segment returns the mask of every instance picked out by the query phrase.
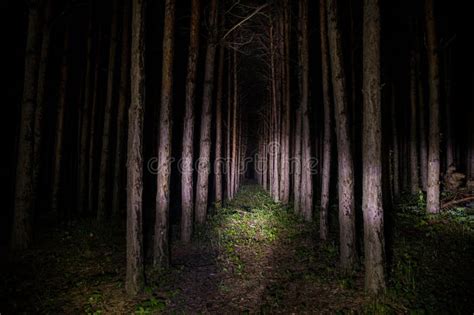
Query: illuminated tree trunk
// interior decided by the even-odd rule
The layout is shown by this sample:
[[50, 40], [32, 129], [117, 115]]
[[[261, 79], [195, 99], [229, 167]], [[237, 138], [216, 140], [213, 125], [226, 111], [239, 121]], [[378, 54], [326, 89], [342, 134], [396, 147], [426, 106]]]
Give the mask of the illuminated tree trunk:
[[193, 155], [194, 133], [194, 118], [195, 94], [198, 54], [199, 54], [199, 34], [200, 12], [200, 0], [192, 0], [192, 10], [190, 32], [190, 39], [187, 70], [186, 87], [185, 112], [183, 136], [182, 166], [181, 183], [182, 210], [181, 225], [181, 240], [188, 243], [191, 239], [193, 220]]
[[118, 5], [117, 0], [113, 0], [111, 34], [108, 58], [108, 68], [107, 91], [103, 125], [102, 140], [101, 155], [99, 173], [98, 199], [97, 216], [97, 220], [104, 223], [107, 215], [108, 195], [108, 187], [110, 171], [110, 153], [111, 131], [111, 123], [114, 98], [114, 83], [116, 67], [117, 40], [118, 32]]
[[120, 62], [121, 69], [120, 72], [120, 84], [118, 106], [117, 114], [116, 137], [115, 155], [113, 171], [113, 182], [112, 205], [113, 217], [117, 219], [122, 215], [121, 206], [122, 194], [124, 187], [123, 178], [124, 170], [126, 134], [127, 112], [129, 103], [130, 75], [130, 0], [124, 0], [123, 18], [122, 25], [122, 46]]
[[222, 111], [223, 95], [224, 73], [224, 47], [220, 46], [219, 50], [218, 73], [217, 91], [216, 102], [216, 132], [215, 155], [215, 204], [217, 208], [222, 208], [222, 168], [224, 167], [222, 159]]
[[329, 88], [329, 81], [330, 79], [329, 72], [327, 40], [327, 31], [326, 10], [324, 1], [320, 1], [320, 33], [322, 64], [322, 83], [324, 119], [323, 159], [322, 172], [321, 200], [320, 219], [320, 236], [321, 240], [326, 240], [328, 236], [328, 215], [329, 199], [330, 181], [331, 159], [331, 116]]
[[161, 103], [159, 122], [158, 170], [157, 179], [156, 209], [154, 239], [153, 262], [155, 266], [166, 267], [169, 265], [169, 209], [171, 161], [172, 121], [173, 65], [174, 43], [174, 36], [175, 0], [165, 0], [165, 16], [164, 25], [163, 48]]
[[92, 96], [91, 91], [93, 76], [92, 48], [93, 26], [93, 2], [89, 0], [89, 23], [87, 37], [87, 54], [86, 69], [84, 85], [84, 102], [82, 112], [82, 119], [80, 127], [80, 138], [79, 149], [78, 170], [77, 203], [78, 213], [84, 213], [86, 205], [85, 202], [86, 196], [87, 166], [87, 157], [89, 140], [88, 138], [88, 134], [90, 130], [90, 118], [91, 98]]
[[67, 29], [64, 34], [63, 53], [61, 67], [61, 71], [59, 84], [58, 101], [56, 116], [55, 138], [54, 145], [53, 170], [52, 183], [51, 206], [52, 211], [55, 215], [59, 215], [59, 203], [61, 182], [63, 155], [64, 131], [65, 117], [67, 101], [67, 88], [69, 72], [68, 64], [69, 42], [69, 32]]
[[205, 222], [207, 214], [209, 186], [210, 161], [211, 139], [212, 105], [214, 82], [214, 77], [216, 45], [217, 36], [216, 31], [217, 23], [217, 0], [212, 0], [209, 15], [209, 37], [206, 52], [202, 110], [200, 136], [200, 146], [198, 166], [198, 174], [196, 192], [196, 196], [195, 215], [196, 223], [201, 224]]
[[332, 77], [332, 83], [334, 95], [335, 109], [335, 119], [336, 135], [338, 155], [338, 184], [339, 206], [340, 244], [340, 258], [341, 268], [347, 271], [353, 268], [356, 259], [355, 236], [354, 190], [354, 177], [353, 162], [347, 113], [348, 111], [346, 84], [346, 78], [344, 73], [343, 60], [343, 53], [341, 35], [338, 22], [337, 5], [337, 1], [327, 0], [326, 5], [328, 16], [328, 32]]
[[227, 81], [228, 79], [227, 94], [227, 117], [226, 140], [226, 197], [229, 201], [232, 197], [231, 190], [231, 165], [232, 167], [231, 158], [231, 139], [232, 129], [232, 56], [229, 51], [228, 62], [228, 69], [227, 67], [228, 74]]
[[126, 276], [125, 287], [128, 294], [136, 295], [143, 289], [144, 283], [143, 248], [143, 231], [142, 224], [143, 202], [142, 198], [143, 190], [143, 128], [145, 97], [145, 35], [144, 31], [145, 27], [145, 20], [146, 9], [144, 0], [133, 0], [132, 8], [131, 65], [130, 77], [131, 81], [131, 101], [128, 118], [127, 168], [127, 220], [126, 249]]
[[410, 144], [409, 148], [410, 152], [410, 190], [412, 194], [417, 194], [419, 190], [418, 167], [418, 152], [417, 129], [417, 108], [416, 67], [415, 57], [413, 52], [412, 52], [410, 64], [410, 126], [409, 130], [410, 136]]
[[440, 161], [439, 142], [440, 138], [439, 131], [439, 62], [438, 49], [434, 17], [433, 0], [425, 0], [427, 40], [427, 47], [429, 74], [428, 78], [429, 84], [429, 98], [430, 102], [429, 109], [429, 133], [428, 156], [428, 170], [427, 193], [427, 212], [432, 213], [438, 213], [440, 209]]
[[300, 59], [302, 75], [302, 86], [301, 105], [300, 105], [302, 117], [302, 149], [301, 153], [302, 159], [302, 168], [301, 189], [302, 193], [301, 198], [301, 212], [306, 221], [312, 221], [312, 208], [313, 190], [312, 186], [311, 149], [308, 100], [309, 98], [309, 64], [308, 29], [308, 0], [302, 0], [300, 3], [301, 34]]
[[364, 221], [365, 279], [366, 290], [377, 294], [385, 288], [385, 282], [384, 221], [382, 193], [382, 156], [381, 97], [380, 62], [380, 12], [378, 0], [364, 0], [363, 27], [363, 89], [364, 93], [363, 110], [363, 196], [362, 205]]
[[14, 250], [22, 250], [27, 248], [31, 244], [32, 230], [32, 214], [34, 203], [33, 186], [34, 184], [33, 171], [34, 144], [33, 140], [34, 124], [35, 120], [34, 113], [36, 104], [37, 90], [37, 76], [39, 63], [40, 29], [40, 22], [39, 5], [40, 1], [36, 0], [29, 1], [28, 16], [28, 28], [26, 44], [24, 75], [24, 84], [21, 109], [21, 116], [19, 132], [15, 190], [15, 200], [11, 241], [11, 248]]
[[41, 151], [43, 136], [43, 117], [45, 109], [46, 80], [49, 56], [51, 36], [50, 28], [50, 24], [52, 16], [52, 4], [51, 0], [45, 1], [44, 14], [44, 18], [42, 30], [42, 39], [37, 83], [35, 116], [34, 125], [34, 138], [33, 161], [33, 200], [37, 202], [37, 197], [39, 186], [39, 180], [41, 161]]
[[233, 66], [233, 108], [232, 131], [232, 149], [231, 162], [232, 166], [231, 175], [231, 196], [233, 200], [236, 190], [235, 181], [236, 183], [237, 165], [237, 129], [238, 97], [238, 82], [237, 63], [238, 65], [237, 58], [237, 53], [238, 52], [234, 51]]

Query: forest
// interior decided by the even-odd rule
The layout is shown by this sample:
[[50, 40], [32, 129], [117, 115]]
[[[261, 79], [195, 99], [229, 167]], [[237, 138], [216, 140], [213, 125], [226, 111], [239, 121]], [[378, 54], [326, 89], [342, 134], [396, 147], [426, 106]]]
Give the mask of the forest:
[[474, 66], [470, 48], [469, 5], [466, 1], [290, 0], [5, 0], [0, 3], [1, 60], [4, 112], [1, 116], [4, 159], [1, 170], [4, 196], [0, 213], [0, 314], [274, 314], [473, 314], [474, 304]]

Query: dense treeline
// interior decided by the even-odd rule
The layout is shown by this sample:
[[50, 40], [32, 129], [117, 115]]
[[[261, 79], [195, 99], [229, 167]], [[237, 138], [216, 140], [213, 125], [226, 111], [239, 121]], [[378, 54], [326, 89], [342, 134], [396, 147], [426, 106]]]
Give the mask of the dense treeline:
[[[439, 18], [445, 5], [434, 0], [397, 4], [375, 0], [351, 1], [348, 7], [341, 1], [276, 0], [272, 1], [150, 1], [140, 0], [78, 1], [30, 0], [27, 4], [27, 24], [21, 97], [14, 159], [14, 199], [9, 224], [11, 252], [27, 249], [34, 241], [34, 231], [46, 217], [59, 224], [78, 218], [90, 218], [102, 225], [126, 225], [127, 266], [126, 291], [133, 295], [143, 290], [145, 266], [166, 268], [170, 265], [170, 244], [176, 235], [183, 244], [191, 242], [194, 230], [235, 196], [245, 179], [255, 179], [277, 201], [289, 206], [306, 221], [318, 221], [321, 242], [327, 241], [330, 233], [338, 233], [340, 268], [349, 274], [363, 257], [366, 290], [377, 294], [387, 286], [386, 236], [393, 202], [404, 192], [426, 198], [426, 212], [439, 213], [443, 209], [442, 192], [450, 191], [449, 176], [463, 173], [469, 185], [474, 179], [474, 106], [465, 85], [472, 84], [471, 60], [465, 56], [451, 16]], [[337, 204], [337, 215], [332, 214], [332, 204]]]

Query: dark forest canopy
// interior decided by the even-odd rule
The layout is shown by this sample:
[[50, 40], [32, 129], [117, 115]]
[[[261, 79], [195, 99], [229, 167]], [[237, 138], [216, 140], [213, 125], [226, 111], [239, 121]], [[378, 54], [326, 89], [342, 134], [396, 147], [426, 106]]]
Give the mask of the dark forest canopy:
[[[474, 310], [472, 257], [474, 245], [474, 71], [470, 50], [469, 6], [460, 1], [298, 0], [206, 0], [105, 0], [38, 0], [20, 1], [6, 0], [0, 4], [1, 19], [3, 99], [7, 112], [2, 115], [5, 161], [1, 170], [6, 189], [0, 216], [0, 257], [6, 256], [4, 285], [0, 285], [0, 311], [31, 311], [33, 298], [22, 304], [15, 296], [30, 283], [56, 282], [21, 273], [26, 268], [36, 268], [53, 256], [75, 257], [61, 235], [66, 235], [101, 256], [113, 245], [119, 291], [114, 299], [127, 301], [122, 308], [103, 308], [110, 312], [133, 312], [138, 300], [151, 302], [142, 311], [243, 312], [382, 311], [406, 312], [410, 310], [470, 312]], [[260, 263], [273, 261], [267, 254], [278, 252], [275, 239], [282, 240], [295, 233], [291, 247], [306, 246], [319, 267], [298, 264], [298, 256], [286, 249], [280, 260], [299, 267], [302, 274], [321, 268], [313, 282], [303, 275], [298, 286], [309, 292], [328, 292], [340, 281], [342, 290], [354, 290], [353, 300], [335, 299], [332, 306], [316, 305], [310, 293], [292, 299], [291, 280], [282, 287], [286, 308], [268, 301], [272, 293], [262, 293], [258, 304], [249, 295], [237, 306], [225, 299], [235, 300], [227, 291], [208, 304], [189, 302], [207, 298], [196, 290], [180, 290], [181, 305], [173, 296], [157, 302], [156, 293], [184, 280], [210, 287], [208, 276], [188, 267], [185, 280], [176, 275], [177, 266], [204, 263], [210, 273], [234, 272], [246, 263], [256, 268], [243, 274], [261, 272]], [[72, 311], [51, 294], [51, 305], [41, 303], [35, 311]], [[243, 233], [256, 234], [245, 245], [235, 232], [233, 224]], [[275, 229], [271, 238], [259, 241], [259, 228]], [[244, 246], [250, 252], [261, 250], [266, 258], [245, 256]], [[230, 291], [244, 291], [237, 280], [229, 282]], [[88, 314], [104, 302], [89, 302]], [[276, 274], [267, 274], [255, 283], [270, 281]], [[320, 289], [313, 287], [324, 278], [331, 279]], [[69, 274], [82, 274], [85, 269], [79, 267]]]

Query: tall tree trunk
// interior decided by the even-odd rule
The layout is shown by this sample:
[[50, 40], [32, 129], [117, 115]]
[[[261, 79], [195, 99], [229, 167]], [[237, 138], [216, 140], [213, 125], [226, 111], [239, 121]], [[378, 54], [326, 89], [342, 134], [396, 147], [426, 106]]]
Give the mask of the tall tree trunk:
[[46, 80], [47, 74], [51, 36], [50, 28], [50, 24], [52, 16], [52, 0], [44, 1], [44, 17], [42, 29], [42, 35], [41, 52], [39, 62], [39, 67], [37, 81], [36, 102], [34, 126], [34, 138], [33, 161], [33, 188], [32, 190], [34, 195], [32, 197], [34, 201], [37, 201], [37, 197], [39, 186], [39, 181], [41, 161], [41, 151], [43, 135], [43, 117], [45, 109]]
[[97, 127], [96, 118], [99, 113], [99, 93], [100, 85], [101, 57], [101, 53], [103, 41], [103, 34], [101, 29], [99, 29], [97, 37], [97, 45], [95, 61], [94, 78], [94, 85], [92, 99], [91, 115], [90, 120], [89, 146], [88, 151], [88, 210], [92, 213], [95, 209], [95, 194], [96, 188], [94, 184], [95, 183], [94, 176], [95, 169], [96, 143], [96, 133]]
[[445, 111], [446, 119], [445, 117], [446, 125], [446, 171], [451, 165], [455, 165], [454, 152], [454, 148], [452, 126], [452, 114], [451, 108], [452, 104], [451, 97], [451, 77], [452, 61], [451, 48], [448, 46], [445, 51], [445, 77], [444, 81], [445, 101]]
[[283, 85], [282, 89], [283, 93], [282, 114], [281, 154], [281, 172], [280, 199], [284, 204], [288, 204], [290, 196], [290, 125], [291, 117], [290, 106], [291, 102], [290, 79], [290, 19], [290, 4], [289, 0], [284, 0], [283, 2], [284, 10], [282, 22], [283, 32], [283, 60], [282, 64], [283, 78]]
[[80, 128], [79, 158], [78, 165], [77, 205], [79, 213], [83, 213], [85, 209], [87, 171], [87, 157], [89, 140], [88, 135], [90, 128], [90, 122], [91, 95], [92, 97], [91, 90], [93, 78], [92, 44], [93, 34], [93, 11], [94, 5], [92, 1], [89, 1], [89, 21], [87, 37], [87, 51], [86, 70], [84, 84], [84, 102], [82, 112], [82, 118]]
[[234, 55], [233, 62], [234, 60], [233, 69], [233, 110], [232, 133], [232, 151], [231, 162], [232, 166], [231, 175], [231, 193], [232, 199], [235, 195], [236, 188], [235, 186], [237, 170], [237, 124], [238, 118], [237, 120], [238, 106], [238, 76], [237, 67], [238, 63], [237, 58], [237, 53], [234, 49]]
[[145, 35], [144, 31], [145, 27], [145, 17], [146, 13], [145, 0], [133, 0], [132, 8], [131, 65], [131, 69], [130, 73], [131, 77], [131, 100], [128, 121], [127, 166], [127, 231], [126, 242], [127, 246], [126, 263], [126, 276], [125, 287], [128, 294], [136, 295], [143, 289], [144, 283], [143, 248], [143, 229], [142, 225], [143, 203], [142, 195], [143, 193], [143, 130], [145, 99]]
[[437, 40], [435, 26], [433, 0], [425, 0], [427, 40], [427, 47], [429, 74], [429, 94], [430, 98], [429, 115], [429, 136], [428, 159], [427, 206], [427, 212], [432, 213], [438, 213], [440, 209], [440, 162], [439, 141], [440, 137], [439, 132], [439, 61]]
[[232, 56], [229, 51], [228, 60], [228, 74], [227, 81], [228, 79], [227, 86], [227, 117], [226, 140], [226, 197], [229, 201], [232, 197], [231, 190], [231, 150], [232, 118]]
[[427, 190], [427, 153], [426, 134], [425, 111], [425, 101], [423, 85], [422, 76], [422, 69], [420, 51], [420, 46], [418, 43], [417, 48], [416, 58], [417, 66], [417, 79], [419, 111], [418, 118], [419, 116], [419, 125], [420, 151], [419, 149], [420, 157], [420, 170], [421, 184], [424, 192]]
[[63, 157], [64, 129], [67, 100], [67, 88], [69, 72], [68, 62], [69, 44], [69, 29], [67, 29], [64, 35], [63, 52], [59, 85], [58, 100], [56, 119], [55, 136], [54, 148], [53, 169], [51, 203], [51, 209], [55, 216], [59, 214], [59, 196], [61, 184], [61, 171]]
[[224, 167], [222, 159], [222, 111], [223, 95], [224, 73], [224, 47], [221, 45], [219, 49], [218, 74], [217, 90], [216, 101], [216, 133], [215, 156], [215, 165], [214, 169], [215, 175], [215, 204], [217, 208], [221, 208], [223, 196], [222, 191], [222, 168]]
[[112, 206], [113, 217], [116, 219], [122, 215], [121, 207], [122, 193], [124, 187], [123, 182], [123, 178], [124, 170], [126, 134], [125, 131], [126, 129], [127, 111], [129, 103], [130, 76], [130, 0], [124, 0], [122, 28], [122, 41], [120, 83], [118, 106], [117, 114], [116, 137], [115, 155], [113, 171], [113, 181]]
[[186, 86], [185, 113], [183, 135], [182, 165], [181, 186], [182, 207], [181, 228], [181, 240], [188, 243], [191, 239], [193, 220], [193, 157], [194, 135], [194, 118], [195, 94], [198, 54], [199, 54], [199, 35], [200, 13], [200, 0], [193, 0], [192, 3], [190, 33], [190, 39], [187, 71]]
[[270, 168], [271, 178], [271, 194], [274, 200], [277, 201], [279, 200], [278, 195], [279, 186], [278, 161], [279, 143], [277, 133], [278, 135], [277, 125], [278, 117], [277, 110], [278, 112], [277, 87], [276, 60], [275, 62], [277, 52], [276, 51], [275, 44], [276, 40], [275, 35], [275, 30], [274, 23], [272, 22], [270, 29], [270, 35], [271, 73], [271, 131], [272, 137], [270, 155], [271, 153], [271, 164]]
[[399, 164], [399, 152], [398, 135], [397, 120], [396, 101], [395, 86], [392, 82], [391, 95], [391, 118], [392, 140], [392, 182], [393, 196], [398, 197], [400, 193], [400, 180], [399, 175], [400, 177]]
[[34, 153], [34, 146], [33, 137], [35, 117], [35, 111], [37, 92], [37, 78], [39, 62], [39, 49], [41, 37], [40, 30], [40, 18], [39, 7], [40, 1], [36, 0], [29, 1], [28, 24], [28, 28], [26, 44], [24, 76], [24, 86], [22, 100], [19, 133], [16, 171], [15, 200], [11, 241], [11, 248], [14, 250], [21, 250], [26, 249], [30, 244], [32, 235], [32, 213], [34, 205], [34, 197], [33, 193], [34, 185], [33, 161]]
[[364, 93], [363, 126], [363, 194], [362, 206], [364, 221], [365, 277], [365, 288], [372, 293], [377, 293], [384, 289], [385, 285], [384, 220], [382, 193], [382, 162], [381, 97], [380, 62], [380, 12], [378, 0], [364, 0], [363, 47], [363, 89]]
[[210, 164], [211, 134], [212, 112], [212, 103], [214, 84], [214, 76], [217, 33], [217, 0], [212, 0], [209, 15], [209, 35], [206, 52], [203, 96], [201, 122], [200, 143], [200, 147], [198, 167], [198, 174], [196, 192], [196, 198], [195, 213], [196, 223], [201, 224], [205, 222], [207, 213], [208, 203], [209, 182]]
[[165, 0], [165, 14], [163, 44], [162, 78], [161, 97], [161, 103], [159, 123], [158, 171], [157, 180], [156, 208], [154, 240], [153, 262], [155, 266], [166, 267], [169, 265], [169, 217], [171, 158], [172, 124], [173, 62], [174, 46], [175, 0]]
[[417, 194], [419, 190], [418, 163], [418, 152], [417, 129], [417, 98], [416, 65], [414, 52], [411, 53], [410, 68], [410, 130], [410, 170], [410, 190], [412, 194]]
[[341, 268], [347, 271], [353, 268], [356, 259], [355, 236], [354, 190], [354, 177], [353, 162], [347, 113], [348, 111], [346, 84], [346, 78], [344, 73], [342, 41], [338, 23], [338, 18], [337, 1], [327, 0], [326, 7], [328, 14], [328, 32], [332, 77], [332, 83], [334, 95], [335, 107], [336, 138], [337, 142], [338, 158], [338, 184], [339, 206], [340, 244], [340, 258]]
[[118, 29], [118, 0], [113, 0], [110, 46], [109, 45], [108, 66], [108, 74], [106, 102], [105, 107], [103, 124], [102, 143], [99, 174], [97, 221], [104, 223], [107, 215], [108, 193], [109, 174], [110, 176], [110, 161], [111, 125], [112, 113], [114, 100], [116, 61]]
[[302, 193], [301, 197], [302, 213], [306, 221], [312, 221], [312, 201], [313, 197], [312, 176], [311, 153], [310, 128], [309, 121], [309, 108], [308, 104], [309, 96], [309, 67], [308, 24], [308, 0], [301, 0], [300, 5], [301, 35], [302, 36], [300, 50], [300, 60], [302, 75], [302, 86], [301, 105], [300, 105], [302, 117], [302, 183], [301, 189]]
[[331, 115], [329, 89], [329, 81], [330, 79], [329, 72], [327, 40], [327, 27], [325, 2], [320, 0], [320, 33], [322, 65], [322, 90], [323, 94], [324, 126], [323, 157], [322, 175], [321, 198], [320, 221], [320, 236], [321, 240], [326, 240], [328, 236], [328, 216], [331, 164]]

